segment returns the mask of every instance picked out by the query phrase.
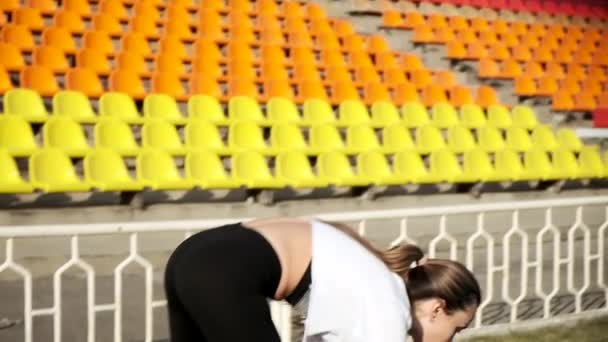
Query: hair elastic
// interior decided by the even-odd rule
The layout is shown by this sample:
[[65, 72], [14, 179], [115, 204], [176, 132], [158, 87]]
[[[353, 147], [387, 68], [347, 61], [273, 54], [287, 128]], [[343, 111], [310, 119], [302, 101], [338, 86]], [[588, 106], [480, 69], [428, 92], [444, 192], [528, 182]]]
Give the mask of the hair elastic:
[[428, 260], [426, 256], [423, 256], [421, 259], [413, 261], [410, 265], [410, 269], [416, 268], [416, 267], [424, 265], [427, 261]]

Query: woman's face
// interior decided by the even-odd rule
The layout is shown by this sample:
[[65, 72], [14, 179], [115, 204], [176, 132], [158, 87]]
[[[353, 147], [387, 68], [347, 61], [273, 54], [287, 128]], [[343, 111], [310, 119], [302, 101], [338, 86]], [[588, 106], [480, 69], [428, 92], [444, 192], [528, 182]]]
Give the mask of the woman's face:
[[477, 305], [472, 305], [464, 310], [456, 311], [448, 314], [445, 308], [445, 301], [438, 298], [433, 298], [425, 300], [417, 301], [414, 306], [414, 316], [412, 322], [412, 328], [410, 332], [415, 342], [450, 342], [456, 334], [467, 327], [475, 315], [477, 309]]

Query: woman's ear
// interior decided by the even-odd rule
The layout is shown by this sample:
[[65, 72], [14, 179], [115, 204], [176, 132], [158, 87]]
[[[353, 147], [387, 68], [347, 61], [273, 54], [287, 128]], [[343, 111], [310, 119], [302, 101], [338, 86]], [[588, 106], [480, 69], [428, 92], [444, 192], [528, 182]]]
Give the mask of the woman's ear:
[[442, 314], [446, 314], [446, 303], [444, 299], [440, 298], [433, 298], [432, 302], [431, 321], [434, 321], [438, 316]]

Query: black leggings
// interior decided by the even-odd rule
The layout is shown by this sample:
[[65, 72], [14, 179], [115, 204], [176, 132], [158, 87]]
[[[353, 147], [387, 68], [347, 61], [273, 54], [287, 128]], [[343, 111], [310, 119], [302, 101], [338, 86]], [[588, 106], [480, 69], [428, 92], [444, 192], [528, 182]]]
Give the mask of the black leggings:
[[[245, 341], [280, 342], [280, 338], [271, 319], [268, 299], [274, 296], [281, 277], [281, 266], [274, 249], [262, 235], [239, 224], [234, 224], [203, 231], [192, 236], [180, 244], [170, 257], [165, 271], [165, 288], [167, 301], [171, 342], [230, 342]], [[303, 295], [310, 282], [310, 268], [292, 296]], [[287, 301], [295, 302], [300, 298], [292, 298]]]

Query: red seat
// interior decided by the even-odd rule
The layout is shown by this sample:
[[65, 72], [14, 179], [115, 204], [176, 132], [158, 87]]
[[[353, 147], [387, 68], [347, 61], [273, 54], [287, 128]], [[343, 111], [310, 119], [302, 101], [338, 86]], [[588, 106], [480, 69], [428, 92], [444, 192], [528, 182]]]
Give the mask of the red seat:
[[597, 108], [594, 113], [593, 115], [594, 123], [594, 127], [599, 128], [608, 128], [608, 108]]

